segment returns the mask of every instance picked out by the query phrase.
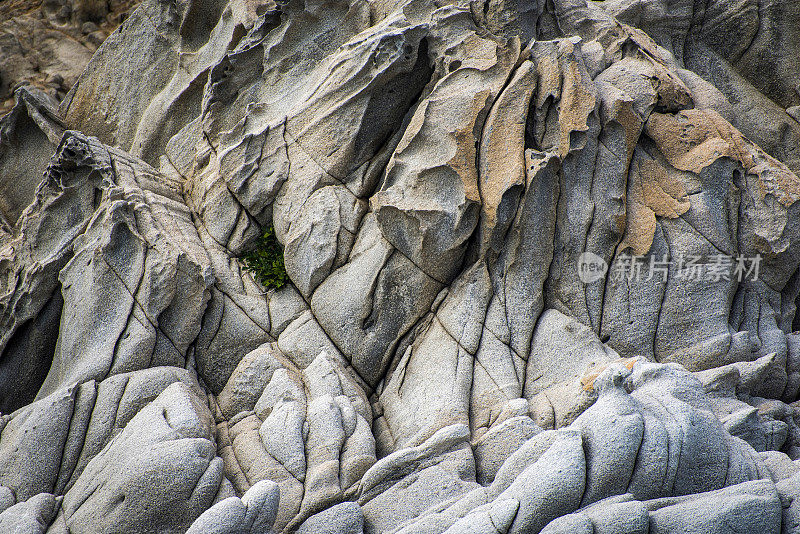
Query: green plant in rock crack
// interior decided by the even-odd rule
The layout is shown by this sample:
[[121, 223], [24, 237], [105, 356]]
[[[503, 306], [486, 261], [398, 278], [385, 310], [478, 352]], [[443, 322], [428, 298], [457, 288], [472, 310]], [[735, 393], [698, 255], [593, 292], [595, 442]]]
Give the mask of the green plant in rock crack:
[[275, 235], [274, 229], [271, 225], [256, 242], [253, 248], [240, 257], [246, 269], [267, 289], [273, 288], [279, 289], [285, 285], [288, 279], [284, 264], [283, 247]]

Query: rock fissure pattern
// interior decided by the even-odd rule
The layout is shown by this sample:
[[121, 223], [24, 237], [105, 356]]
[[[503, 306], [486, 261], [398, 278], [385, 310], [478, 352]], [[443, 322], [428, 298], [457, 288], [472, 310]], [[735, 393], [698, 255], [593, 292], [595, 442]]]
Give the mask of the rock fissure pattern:
[[[61, 103], [32, 86], [17, 89], [15, 106], [0, 122], [0, 531], [54, 533], [105, 532], [502, 533], [800, 532], [800, 334], [794, 332], [800, 281], [800, 115], [798, 9], [771, 1], [673, 3], [658, 0], [433, 2], [426, 0], [145, 0], [100, 47]], [[289, 284], [266, 292], [237, 260], [271, 225], [283, 247]], [[732, 271], [739, 260], [758, 264], [741, 276]], [[687, 276], [686, 258], [707, 276]], [[586, 257], [599, 269], [586, 279]]]

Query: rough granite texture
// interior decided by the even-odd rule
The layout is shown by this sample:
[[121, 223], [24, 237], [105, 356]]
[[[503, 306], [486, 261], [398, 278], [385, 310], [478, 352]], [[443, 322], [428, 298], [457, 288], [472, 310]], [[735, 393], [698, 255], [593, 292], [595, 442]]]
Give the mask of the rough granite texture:
[[[156, 533], [451, 534], [800, 533], [800, 332], [800, 121], [800, 3], [787, 1], [546, 0], [145, 0], [99, 48], [64, 98], [28, 86], [17, 89], [13, 109], [0, 120], [0, 531], [57, 534], [107, 532]], [[238, 260], [270, 226], [281, 243], [290, 283], [278, 290], [263, 288]], [[689, 256], [710, 273], [721, 258], [760, 258], [758, 275], [690, 277], [674, 261]], [[70, 20], [114, 11], [113, 2], [75, 1]], [[619, 264], [654, 265], [672, 260], [652, 277], [619, 276]], [[578, 270], [586, 257], [612, 267], [588, 281]]]

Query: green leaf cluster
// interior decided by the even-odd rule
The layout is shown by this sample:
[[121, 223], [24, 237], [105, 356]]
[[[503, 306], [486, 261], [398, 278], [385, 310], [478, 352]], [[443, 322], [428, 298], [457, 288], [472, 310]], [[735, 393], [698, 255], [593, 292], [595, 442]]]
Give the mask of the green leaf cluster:
[[288, 279], [284, 264], [283, 247], [276, 237], [274, 229], [271, 225], [257, 241], [253, 249], [246, 253], [240, 258], [245, 267], [266, 289], [273, 288], [279, 289], [285, 285]]

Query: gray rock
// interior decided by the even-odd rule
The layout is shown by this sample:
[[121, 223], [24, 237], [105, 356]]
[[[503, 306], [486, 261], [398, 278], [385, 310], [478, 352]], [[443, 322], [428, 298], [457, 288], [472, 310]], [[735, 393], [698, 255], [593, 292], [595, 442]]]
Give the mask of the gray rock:
[[365, 516], [365, 532], [378, 532], [399, 525], [404, 521], [416, 517], [422, 512], [436, 503], [459, 498], [476, 488], [473, 456], [467, 440], [469, 435], [468, 429], [463, 425], [452, 425], [442, 429], [419, 446], [399, 450], [375, 463], [363, 476], [360, 483], [359, 501]]
[[[488, 528], [490, 524], [495, 531], [510, 532], [538, 532], [553, 519], [578, 508], [585, 484], [586, 468], [580, 435], [574, 432], [559, 432], [544, 448], [538, 458], [526, 464], [507, 486], [497, 479], [488, 492], [482, 489], [465, 495], [450, 505], [451, 514], [445, 510], [440, 515], [446, 527], [450, 527], [452, 532], [476, 532], [475, 528]], [[476, 493], [483, 493], [483, 502], [478, 501], [476, 506]], [[402, 532], [424, 532], [425, 530], [413, 530], [406, 528]], [[530, 441], [542, 441], [538, 437], [548, 433], [541, 433]], [[487, 496], [492, 502], [486, 503]]]
[[289, 324], [300, 316], [309, 307], [292, 284], [288, 284], [271, 294], [269, 301], [269, 309], [271, 330], [270, 335], [277, 339], [282, 332]]
[[[578, 378], [586, 372], [588, 368], [604, 364], [619, 357], [616, 352], [602, 344], [596, 334], [588, 327], [556, 310], [549, 309], [541, 314], [533, 336], [531, 353], [528, 362], [528, 369], [525, 387], [525, 397], [531, 397], [559, 383]], [[560, 354], [560, 358], [553, 358], [553, 354]]]
[[241, 412], [253, 410], [265, 387], [270, 381], [275, 371], [286, 368], [286, 361], [282, 354], [274, 344], [268, 344], [260, 347], [244, 356], [217, 397], [217, 401], [224, 416], [229, 420]]
[[545, 528], [541, 530], [541, 534], [592, 534], [595, 532], [593, 522], [584, 514], [580, 513], [576, 513], [562, 516], [550, 522]]
[[25, 501], [37, 494], [53, 492], [57, 480], [65, 443], [70, 430], [70, 420], [72, 416], [77, 394], [77, 387], [69, 390], [63, 390], [18, 410], [5, 425], [0, 436], [0, 479], [3, 485], [13, 491], [17, 501]]
[[235, 497], [230, 497], [215, 504], [199, 516], [192, 524], [186, 532], [190, 534], [210, 533], [217, 534], [252, 533], [264, 533], [269, 532], [274, 522], [278, 510], [279, 492], [278, 485], [271, 481], [260, 481], [251, 487], [241, 498]]
[[650, 532], [662, 533], [675, 532], [691, 532], [718, 533], [735, 531], [766, 532], [781, 533], [781, 502], [773, 485], [767, 481], [756, 481], [709, 493], [696, 495], [682, 502], [654, 509], [655, 503], [650, 504]]
[[24, 210], [34, 199], [35, 192], [47, 167], [50, 156], [54, 153], [64, 131], [64, 125], [56, 110], [57, 103], [42, 91], [32, 87], [22, 86], [15, 93], [16, 104], [0, 123], [0, 174], [3, 178], [0, 182], [0, 223], [4, 228], [4, 232], [10, 232]]
[[279, 349], [296, 365], [302, 368], [308, 367], [320, 352], [324, 352], [339, 359], [344, 359], [338, 349], [322, 329], [311, 311], [305, 311], [296, 319], [289, 324], [280, 335], [277, 342]]
[[[28, 280], [7, 293], [8, 302], [26, 302], [19, 315], [6, 308], [13, 321], [5, 336], [6, 342], [29, 313], [43, 311], [46, 316], [60, 313], [60, 332], [57, 345], [47, 340], [47, 328], [35, 322], [13, 339], [15, 343], [31, 343], [30, 349], [52, 350], [48, 373], [37, 393], [39, 398], [74, 383], [159, 365], [185, 366], [189, 349], [200, 331], [199, 321], [205, 310], [212, 275], [206, 253], [200, 243], [188, 209], [181, 202], [179, 183], [157, 177], [157, 172], [145, 164], [74, 131], [66, 134], [47, 170], [34, 202], [19, 222], [14, 246], [33, 253], [23, 255], [34, 269], [25, 276]], [[117, 302], [120, 306], [108, 306], [108, 302]]]
[[[795, 317], [800, 287], [800, 131], [796, 120], [799, 10], [789, 3], [668, 3], [661, 0], [431, 2], [427, 0], [230, 0], [147, 0], [99, 50], [58, 110], [34, 90], [18, 90], [18, 104], [0, 126], [0, 472], [6, 514], [45, 493], [61, 505], [45, 514], [51, 531], [210, 531], [504, 532], [780, 531], [796, 524], [795, 459], [800, 458], [800, 345]], [[264, 288], [241, 258], [269, 228], [281, 244], [289, 282], [281, 289]], [[0, 53], [17, 49], [0, 38]], [[69, 12], [49, 1], [42, 9]]]
[[[292, 225], [290, 232], [286, 238], [285, 261], [287, 273], [303, 296], [309, 298], [318, 285], [326, 279], [336, 265], [337, 258], [347, 258], [358, 228], [358, 222], [363, 214], [364, 206], [344, 187], [326, 186], [314, 192], [302, 207], [298, 215], [298, 222]], [[342, 220], [342, 213], [349, 214], [353, 221]]]
[[308, 518], [296, 531], [299, 534], [363, 534], [363, 514], [359, 505], [353, 502], [345, 502], [327, 509]]
[[240, 499], [236, 497], [230, 497], [215, 504], [210, 508], [204, 512], [195, 520], [187, 531], [190, 534], [198, 534], [204, 532], [220, 534], [247, 532], [245, 525], [245, 517], [247, 509]]
[[598, 534], [618, 534], [625, 533], [648, 534], [650, 526], [650, 520], [647, 507], [643, 503], [636, 501], [612, 503], [603, 507], [602, 501], [591, 507], [582, 511], [591, 521], [594, 527], [594, 532]]
[[596, 381], [595, 385], [600, 391], [600, 395], [596, 403], [584, 413], [573, 423], [573, 427], [580, 428], [586, 453], [586, 487], [582, 501], [583, 506], [613, 495], [630, 483], [643, 441], [645, 422], [643, 415], [636, 409], [636, 403], [621, 387], [624, 376], [616, 367], [610, 367]]
[[322, 352], [302, 371], [285, 360], [285, 367], [274, 370], [267, 384], [263, 373], [254, 373], [252, 381], [242, 381], [234, 374], [226, 389], [236, 380], [254, 391], [262, 389], [253, 411], [242, 411], [228, 420], [223, 409], [219, 415], [218, 441], [224, 461], [226, 475], [240, 492], [249, 491], [257, 481], [271, 480], [277, 483], [282, 496], [274, 520], [276, 530], [296, 528], [309, 517], [330, 507], [353, 495], [362, 476], [376, 461], [375, 441], [367, 421], [372, 421], [372, 412], [364, 392], [344, 365]]
[[322, 328], [335, 344], [348, 354], [355, 369], [372, 385], [376, 385], [389, 365], [391, 351], [405, 332], [410, 328], [428, 311], [442, 284], [431, 278], [401, 254], [397, 253], [380, 232], [374, 214], [368, 214], [364, 218], [350, 256], [350, 261], [335, 271], [320, 285], [312, 298], [311, 307]]
[[24, 534], [44, 534], [54, 519], [59, 508], [60, 500], [51, 494], [41, 493], [25, 501], [17, 503], [0, 513], [0, 527], [3, 531]]
[[512, 499], [508, 499], [493, 503], [489, 506], [479, 507], [473, 512], [458, 521], [444, 532], [450, 534], [502, 533], [507, 532], [519, 508], [519, 501]]
[[419, 444], [444, 425], [469, 423], [468, 415], [474, 355], [477, 350], [482, 331], [481, 326], [488, 301], [490, 283], [486, 266], [478, 263], [455, 282], [451, 291], [444, 299], [424, 331], [406, 351], [398, 365], [403, 373], [394, 373], [381, 395], [386, 420], [395, 439], [395, 446]]
[[16, 503], [16, 499], [13, 492], [10, 488], [1, 485], [0, 490], [0, 513], [1, 513]]
[[477, 474], [477, 480], [483, 484], [490, 484], [494, 479], [500, 466], [531, 437], [539, 433], [541, 429], [527, 416], [517, 416], [509, 419], [494, 427], [481, 437], [473, 446], [475, 455]]
[[776, 488], [779, 494], [782, 506], [782, 524], [783, 532], [796, 532], [800, 527], [800, 489], [800, 475], [794, 475], [792, 478], [778, 482]]
[[772, 420], [762, 421], [756, 408], [750, 408], [733, 413], [722, 420], [727, 432], [746, 441], [758, 451], [777, 450], [782, 447], [786, 439], [788, 428], [785, 422]]
[[73, 532], [86, 532], [119, 528], [127, 530], [148, 529], [155, 523], [166, 529], [186, 528], [205, 510], [211, 506], [223, 476], [223, 461], [215, 456], [213, 437], [213, 421], [204, 401], [183, 384], [175, 383], [166, 388], [155, 400], [144, 408], [128, 423], [123, 431], [89, 462], [72, 487], [66, 492], [62, 505], [67, 526]]
[[[204, 316], [196, 346], [195, 359], [198, 372], [208, 384], [212, 391], [219, 393], [223, 388], [243, 357], [263, 344], [274, 341], [269, 334], [269, 325], [253, 318], [247, 309], [238, 301], [241, 294], [228, 294], [216, 289], [211, 290], [211, 300], [207, 312]], [[266, 303], [262, 301], [260, 311], [266, 315]]]
[[550, 522], [541, 532], [553, 534], [559, 532], [580, 532], [617, 534], [628, 533], [641, 533], [645, 534], [649, 532], [649, 515], [647, 507], [640, 501], [633, 500], [632, 494], [608, 498], [593, 504], [575, 513], [563, 516]]

